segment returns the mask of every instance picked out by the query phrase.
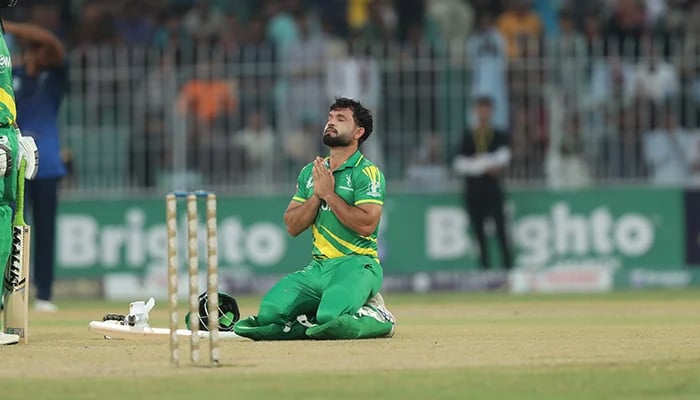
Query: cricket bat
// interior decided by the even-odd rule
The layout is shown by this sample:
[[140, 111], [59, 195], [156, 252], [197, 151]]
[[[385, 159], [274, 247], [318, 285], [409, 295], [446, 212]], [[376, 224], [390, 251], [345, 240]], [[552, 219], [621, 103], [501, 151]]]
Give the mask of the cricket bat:
[[31, 232], [30, 226], [26, 224], [24, 217], [24, 193], [26, 160], [21, 160], [18, 176], [16, 204], [15, 214], [12, 225], [12, 245], [3, 280], [4, 290], [3, 296], [4, 312], [4, 321], [3, 325], [5, 333], [15, 334], [19, 336], [21, 343], [28, 343], [28, 322], [30, 250]]

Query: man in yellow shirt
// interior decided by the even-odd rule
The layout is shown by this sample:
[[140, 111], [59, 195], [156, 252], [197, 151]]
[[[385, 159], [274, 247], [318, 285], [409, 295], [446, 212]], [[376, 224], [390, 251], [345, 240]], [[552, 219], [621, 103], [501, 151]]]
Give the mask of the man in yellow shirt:
[[533, 53], [533, 51], [539, 48], [539, 39], [542, 33], [542, 24], [540, 18], [531, 8], [531, 0], [512, 0], [507, 10], [498, 18], [497, 25], [498, 29], [507, 41], [507, 53], [510, 60], [518, 59]]

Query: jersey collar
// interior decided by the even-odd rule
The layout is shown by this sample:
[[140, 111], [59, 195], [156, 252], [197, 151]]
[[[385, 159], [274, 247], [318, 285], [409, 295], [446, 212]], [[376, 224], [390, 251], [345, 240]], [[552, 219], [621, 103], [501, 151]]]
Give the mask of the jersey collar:
[[[358, 148], [354, 154], [341, 165], [333, 172], [343, 170], [347, 168], [352, 168], [357, 167], [364, 157]], [[329, 156], [325, 159], [329, 162]]]

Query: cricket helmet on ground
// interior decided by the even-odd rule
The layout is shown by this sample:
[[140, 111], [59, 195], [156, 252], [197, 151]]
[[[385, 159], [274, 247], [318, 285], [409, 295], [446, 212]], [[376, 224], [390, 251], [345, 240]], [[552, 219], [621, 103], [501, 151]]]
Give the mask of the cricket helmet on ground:
[[[232, 331], [234, 325], [240, 318], [240, 311], [236, 300], [231, 296], [223, 292], [218, 292], [218, 327], [220, 331]], [[198, 301], [199, 305], [198, 309], [199, 313], [199, 329], [204, 331], [208, 330], [209, 317], [208, 304], [208, 295], [206, 291], [199, 296]], [[189, 311], [185, 317], [185, 321], [187, 329], [190, 329], [190, 316]]]

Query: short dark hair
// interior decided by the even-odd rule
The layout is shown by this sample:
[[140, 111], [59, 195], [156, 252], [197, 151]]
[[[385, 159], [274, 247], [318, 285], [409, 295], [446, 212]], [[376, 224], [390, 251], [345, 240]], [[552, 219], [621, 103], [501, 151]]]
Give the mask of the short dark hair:
[[366, 108], [358, 101], [349, 98], [341, 97], [337, 97], [334, 103], [329, 106], [329, 111], [335, 111], [341, 109], [351, 109], [354, 121], [359, 127], [364, 128], [365, 131], [363, 135], [359, 140], [359, 144], [362, 144], [371, 134], [373, 130], [373, 118], [370, 111]]
[[477, 106], [482, 105], [493, 106], [493, 100], [490, 96], [486, 95], [480, 95], [475, 98], [475, 103]]

